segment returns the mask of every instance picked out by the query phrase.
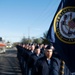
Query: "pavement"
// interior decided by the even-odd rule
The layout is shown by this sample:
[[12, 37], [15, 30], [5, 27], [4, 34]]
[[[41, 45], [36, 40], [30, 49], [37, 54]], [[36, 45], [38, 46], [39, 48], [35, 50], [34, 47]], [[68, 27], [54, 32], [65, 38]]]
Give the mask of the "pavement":
[[22, 75], [20, 67], [19, 62], [17, 58], [17, 50], [15, 49], [6, 49], [6, 53], [2, 54], [0, 54], [0, 75]]

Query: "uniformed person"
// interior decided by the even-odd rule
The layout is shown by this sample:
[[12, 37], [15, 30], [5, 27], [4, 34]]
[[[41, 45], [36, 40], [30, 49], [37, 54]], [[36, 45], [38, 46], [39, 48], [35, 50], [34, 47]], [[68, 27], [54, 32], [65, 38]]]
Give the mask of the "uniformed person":
[[27, 55], [24, 56], [26, 61], [26, 75], [29, 75], [29, 70], [28, 63], [30, 56], [34, 53], [35, 45], [34, 44], [30, 44], [30, 47], [32, 48], [27, 49], [26, 53], [25, 54]]
[[[52, 57], [54, 48], [52, 45], [48, 45], [45, 50], [45, 54], [42, 58], [38, 59], [38, 61], [36, 63], [33, 75], [52, 75], [53, 67], [53, 62], [57, 63], [55, 59]], [[56, 65], [55, 64], [55, 66], [56, 66]]]
[[33, 74], [34, 70], [34, 66], [36, 62], [39, 58], [43, 57], [43, 54], [41, 54], [41, 51], [39, 46], [38, 45], [35, 47], [34, 54], [31, 55], [29, 59], [28, 65], [31, 71], [31, 75]]
[[22, 43], [21, 45], [18, 45], [16, 46], [17, 50], [17, 57], [19, 61], [20, 67], [22, 71], [22, 74], [24, 74], [24, 62], [23, 53], [24, 51]]

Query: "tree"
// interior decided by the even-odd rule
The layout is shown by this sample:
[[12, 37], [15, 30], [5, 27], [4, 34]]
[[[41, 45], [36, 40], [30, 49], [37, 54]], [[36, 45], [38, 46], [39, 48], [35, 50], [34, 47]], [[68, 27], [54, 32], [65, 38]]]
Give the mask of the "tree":
[[27, 43], [32, 43], [32, 39], [28, 38], [27, 41]]
[[33, 41], [29, 38], [27, 38], [23, 37], [21, 41], [21, 43], [25, 44], [30, 43]]
[[14, 47], [19, 44], [21, 43], [19, 42], [15, 42], [12, 44], [13, 46]]
[[42, 39], [40, 38], [35, 38], [33, 41], [33, 43], [41, 44], [42, 43]]

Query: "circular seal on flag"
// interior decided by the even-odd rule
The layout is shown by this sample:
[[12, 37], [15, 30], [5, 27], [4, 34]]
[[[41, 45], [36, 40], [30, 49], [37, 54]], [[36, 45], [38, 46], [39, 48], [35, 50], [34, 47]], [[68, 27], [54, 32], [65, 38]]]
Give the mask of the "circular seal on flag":
[[75, 7], [68, 7], [61, 9], [57, 14], [54, 20], [54, 29], [55, 33], [59, 40], [60, 40], [65, 43], [71, 44], [75, 44]]

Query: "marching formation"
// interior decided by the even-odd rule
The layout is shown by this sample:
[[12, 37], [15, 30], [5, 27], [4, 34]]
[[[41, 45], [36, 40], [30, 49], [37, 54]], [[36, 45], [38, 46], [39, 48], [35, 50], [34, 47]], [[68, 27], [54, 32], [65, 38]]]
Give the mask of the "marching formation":
[[71, 75], [70, 71], [69, 70], [65, 64], [65, 62], [61, 59], [59, 55], [56, 51], [53, 45], [52, 44], [48, 45], [44, 44], [46, 45], [42, 44], [20, 44], [16, 46], [17, 50], [17, 57], [19, 61], [20, 66], [22, 71], [22, 75]]

